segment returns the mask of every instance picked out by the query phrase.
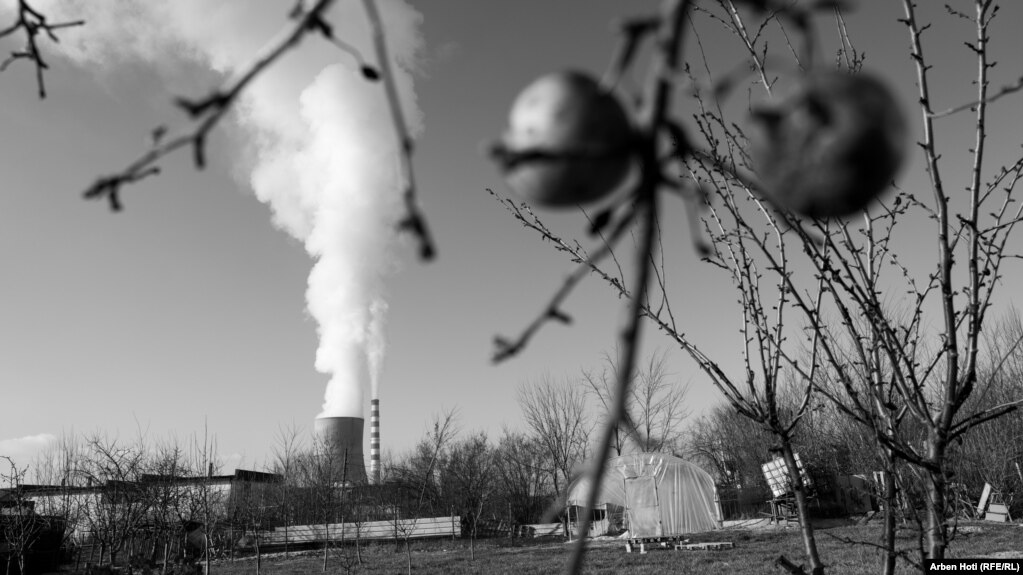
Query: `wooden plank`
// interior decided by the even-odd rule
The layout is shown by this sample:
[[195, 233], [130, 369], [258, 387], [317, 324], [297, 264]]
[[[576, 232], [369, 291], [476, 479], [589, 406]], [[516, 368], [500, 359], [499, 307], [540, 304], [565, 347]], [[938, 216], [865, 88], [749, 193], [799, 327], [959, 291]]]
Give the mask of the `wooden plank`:
[[989, 483], [985, 483], [982, 492], [977, 508], [977, 514], [978, 516], [985, 512], [990, 494], [991, 494], [992, 487]]

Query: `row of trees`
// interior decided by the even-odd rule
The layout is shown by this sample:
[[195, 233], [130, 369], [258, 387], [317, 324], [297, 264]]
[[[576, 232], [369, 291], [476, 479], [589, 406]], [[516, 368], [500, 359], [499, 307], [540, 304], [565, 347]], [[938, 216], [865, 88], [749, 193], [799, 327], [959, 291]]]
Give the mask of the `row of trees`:
[[[6, 476], [9, 506], [22, 510], [20, 528], [24, 536], [6, 537], [23, 573], [25, 559], [41, 535], [57, 533], [57, 547], [66, 550], [80, 550], [77, 559], [112, 564], [145, 558], [151, 562], [161, 553], [166, 571], [172, 545], [181, 557], [190, 546], [201, 551], [211, 547], [211, 529], [194, 530], [195, 526], [214, 525], [224, 512], [226, 490], [215, 482], [214, 474], [219, 468], [215, 453], [215, 443], [206, 436], [186, 446], [175, 440], [150, 444], [141, 435], [131, 442], [97, 432], [86, 436], [64, 435], [53, 444], [30, 466], [18, 468], [11, 463], [12, 472]], [[88, 546], [89, 557], [82, 556], [83, 544]]]
[[[165, 573], [175, 562], [201, 560], [209, 573], [211, 558], [243, 546], [255, 552], [259, 571], [261, 531], [316, 525], [343, 544], [327, 541], [323, 547], [323, 569], [333, 557], [349, 568], [361, 560], [361, 542], [343, 546], [345, 534], [330, 531], [341, 523], [360, 525], [370, 521], [395, 521], [396, 539], [405, 546], [411, 568], [410, 538], [416, 518], [454, 515], [462, 518], [462, 531], [474, 541], [476, 536], [544, 520], [588, 453], [587, 437], [602, 417], [615, 358], [607, 354], [600, 369], [582, 372], [576, 379], [559, 382], [549, 377], [521, 388], [520, 400], [528, 431], [505, 430], [496, 438], [481, 431], [459, 432], [454, 411], [439, 416], [417, 444], [405, 454], [384, 453], [380, 486], [353, 485], [348, 478], [348, 456], [314, 440], [309, 442], [300, 428], [282, 428], [263, 471], [222, 475], [215, 441], [204, 434], [185, 443], [175, 438], [154, 441], [141, 434], [129, 441], [100, 434], [62, 436], [27, 469], [12, 469], [9, 488], [31, 511], [33, 535], [46, 520], [60, 519], [62, 548], [80, 550], [79, 559], [109, 565], [133, 561], [160, 563]], [[685, 387], [668, 380], [663, 354], [652, 357], [636, 388], [635, 419], [637, 426], [619, 432], [618, 450], [675, 448], [681, 443]], [[22, 558], [35, 542], [27, 529], [18, 546]]]
[[[777, 439], [763, 433], [762, 427], [723, 403], [699, 417], [690, 429], [685, 446], [686, 455], [716, 475], [720, 485], [768, 490], [760, 465], [777, 446]], [[823, 484], [835, 475], [868, 474], [885, 469], [885, 462], [877, 450], [869, 447], [874, 443], [870, 430], [848, 416], [839, 408], [822, 396], [812, 396], [799, 425], [793, 432], [791, 443], [814, 478]], [[1023, 493], [1023, 413], [1015, 411], [977, 427], [951, 446], [948, 458], [951, 479], [960, 491], [951, 497], [964, 497], [976, 503], [985, 483], [1004, 493]], [[990, 355], [984, 363], [985, 384], [965, 407], [972, 412], [982, 412], [1023, 398], [1023, 354], [1018, 348], [1010, 353], [1008, 349], [1023, 333], [1019, 315], [1014, 313], [993, 327], [987, 338]], [[794, 413], [800, 409], [804, 389], [797, 378], [792, 378], [781, 388], [777, 401], [781, 413]], [[901, 488], [910, 491], [923, 485], [909, 468], [902, 467], [896, 477], [905, 477]], [[921, 443], [926, 437], [926, 430], [907, 421], [904, 433]]]
[[[255, 551], [259, 571], [260, 531], [318, 524], [328, 531], [333, 524], [460, 515], [464, 534], [472, 541], [500, 524], [506, 533], [512, 526], [551, 521], [559, 500], [592, 450], [592, 430], [604, 421], [615, 357], [606, 353], [599, 368], [582, 371], [578, 377], [558, 381], [548, 376], [521, 386], [519, 397], [526, 431], [504, 430], [497, 438], [480, 431], [458, 432], [454, 412], [438, 417], [413, 450], [384, 456], [381, 486], [350, 486], [345, 456], [315, 444], [308, 448], [299, 429], [281, 429], [265, 474], [237, 474], [227, 489], [213, 440], [147, 442], [142, 435], [129, 443], [99, 434], [61, 437], [32, 467], [30, 483], [47, 488], [26, 487], [26, 471], [12, 466], [4, 477], [23, 502], [35, 500], [34, 513], [23, 513], [25, 521], [10, 524], [5, 538], [16, 545], [13, 558], [23, 564], [29, 548], [52, 518], [59, 518], [65, 545], [90, 542], [90, 559], [98, 548], [100, 563], [116, 563], [125, 556], [148, 562], [162, 561], [164, 572], [175, 556], [182, 560], [189, 549], [207, 565], [215, 552], [233, 552], [236, 543]], [[761, 426], [723, 403], [685, 427], [685, 388], [665, 372], [666, 354], [651, 355], [632, 388], [628, 419], [615, 433], [615, 454], [633, 451], [669, 451], [696, 461], [717, 476], [720, 485], [767, 490], [760, 467], [776, 448], [776, 438], [764, 434]], [[869, 431], [824, 399], [814, 395], [790, 441], [816, 478], [884, 469], [884, 462], [871, 446]], [[1023, 458], [1023, 414], [1014, 413], [978, 428], [949, 454], [957, 480], [974, 500], [985, 482], [1009, 493], [1023, 488], [1018, 462]], [[1014, 314], [988, 335], [992, 361], [988, 385], [972, 399], [971, 409], [980, 410], [1023, 396], [1023, 352], [1008, 349], [1023, 333], [1019, 317]], [[324, 544], [323, 569], [333, 557], [349, 568], [361, 560], [360, 540], [351, 545]], [[780, 413], [800, 411], [804, 394], [797, 377], [780, 388], [776, 400]], [[909, 468], [901, 467], [903, 493], [919, 502], [923, 496]], [[411, 562], [408, 525], [396, 532]]]
[[605, 353], [599, 366], [594, 369], [584, 369], [578, 377], [559, 381], [548, 375], [519, 388], [519, 403], [529, 435], [537, 442], [547, 463], [547, 473], [553, 492], [562, 493], [593, 447], [591, 438], [595, 429], [610, 423], [613, 427], [611, 456], [632, 452], [680, 452], [684, 448], [685, 422], [690, 413], [686, 403], [689, 385], [675, 380], [667, 370], [667, 353], [659, 352], [650, 356], [636, 374], [627, 403], [627, 416], [623, 421], [610, 422], [615, 374], [619, 361], [618, 354]]
[[[690, 422], [685, 400], [688, 387], [666, 376], [666, 354], [662, 352], [648, 358], [631, 386], [627, 420], [616, 425], [613, 435], [612, 456], [631, 451], [668, 451], [698, 463], [715, 476], [721, 487], [744, 489], [770, 497], [761, 465], [780, 454], [778, 437], [765, 433], [763, 424], [735, 409], [729, 402], [721, 403]], [[593, 430], [606, 422], [615, 366], [614, 356], [606, 354], [599, 369], [583, 370], [579, 378], [558, 381], [548, 376], [522, 386], [518, 398], [528, 432], [517, 436], [529, 443], [529, 465], [521, 467], [536, 471], [537, 489], [551, 497], [564, 493], [569, 483], [593, 451]], [[794, 370], [783, 370], [773, 401], [782, 420], [801, 413], [789, 439], [793, 453], [798, 452], [820, 491], [827, 491], [836, 476], [858, 474], [872, 477], [872, 472], [889, 470], [897, 484], [893, 496], [921, 504], [925, 498], [922, 479], [907, 465], [891, 470], [875, 448], [871, 431], [821, 394], [808, 395], [805, 383]], [[964, 501], [977, 501], [986, 482], [1004, 493], [1023, 493], [1023, 413], [1015, 411], [978, 426], [950, 448], [948, 465], [956, 491], [949, 494], [949, 502], [962, 512]], [[1023, 398], [1023, 348], [1017, 345], [1023, 335], [1023, 323], [1015, 311], [993, 324], [985, 338], [986, 353], [981, 364], [984, 384], [965, 407], [970, 413], [985, 413]], [[904, 432], [911, 441], [924, 442], [926, 429], [906, 421]], [[539, 522], [538, 507], [533, 508], [534, 514], [515, 515], [520, 522]], [[528, 446], [523, 445], [511, 460], [522, 460]], [[513, 436], [506, 434], [499, 447]], [[876, 485], [879, 494], [884, 486]]]

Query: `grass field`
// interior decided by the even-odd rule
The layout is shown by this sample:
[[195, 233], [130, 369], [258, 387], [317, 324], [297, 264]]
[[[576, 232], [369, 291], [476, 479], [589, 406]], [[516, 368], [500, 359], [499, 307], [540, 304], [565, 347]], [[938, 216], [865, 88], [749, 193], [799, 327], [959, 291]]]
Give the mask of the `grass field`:
[[[584, 572], [588, 574], [650, 574], [673, 573], [759, 575], [784, 572], [773, 563], [782, 554], [797, 563], [803, 563], [798, 527], [778, 529], [727, 530], [691, 536], [691, 541], [732, 541], [736, 548], [722, 551], [691, 551], [653, 550], [645, 554], [625, 554], [623, 542], [602, 540], [591, 543]], [[562, 572], [571, 546], [560, 540], [531, 541], [477, 540], [475, 561], [470, 560], [468, 540], [417, 541], [412, 546], [413, 573], [520, 575]], [[847, 525], [817, 530], [818, 543], [829, 574], [872, 575], [880, 572], [881, 556], [877, 547], [844, 543], [843, 539], [875, 543], [879, 541], [880, 527], [876, 525], [858, 526]], [[950, 547], [950, 557], [1023, 556], [1023, 525], [979, 523], [965, 524], [966, 532], [960, 532]], [[405, 551], [391, 543], [363, 547], [363, 564], [354, 566], [351, 572], [365, 575], [405, 573], [407, 568]], [[316, 551], [286, 558], [278, 554], [263, 558], [261, 574], [266, 575], [295, 575], [321, 572], [321, 557]], [[255, 564], [252, 557], [233, 561], [216, 563], [211, 572], [220, 575], [255, 574]], [[898, 546], [909, 551], [915, 560], [918, 531], [905, 529], [899, 532]], [[327, 572], [346, 573], [342, 561], [332, 556]], [[899, 561], [899, 573], [919, 572], [905, 561]]]

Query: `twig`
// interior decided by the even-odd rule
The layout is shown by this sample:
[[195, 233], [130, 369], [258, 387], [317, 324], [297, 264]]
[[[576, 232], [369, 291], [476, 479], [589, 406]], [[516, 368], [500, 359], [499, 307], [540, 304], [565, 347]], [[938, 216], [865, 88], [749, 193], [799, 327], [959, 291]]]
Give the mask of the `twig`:
[[[548, 321], [554, 320], [564, 323], [571, 323], [571, 318], [560, 309], [562, 303], [576, 286], [588, 273], [597, 268], [597, 263], [612, 252], [613, 247], [635, 218], [636, 209], [634, 205], [620, 219], [598, 251], [591, 255], [577, 261], [578, 265], [566, 279], [548, 303], [544, 309], [513, 342], [499, 336], [495, 337], [495, 350], [491, 360], [497, 363], [503, 361], [519, 353], [528, 343], [534, 334]], [[533, 223], [529, 223], [514, 204], [501, 200], [504, 205], [523, 223], [539, 231], [547, 237], [553, 239], [553, 235], [538, 226], [539, 221], [534, 218]], [[489, 193], [498, 197], [492, 190], [488, 189]]]
[[292, 14], [296, 21], [292, 27], [281, 32], [278, 39], [270, 43], [264, 54], [256, 58], [249, 68], [224, 88], [218, 89], [203, 99], [195, 101], [178, 98], [175, 103], [199, 123], [192, 130], [162, 143], [158, 135], [161, 128], [154, 132], [154, 147], [122, 171], [99, 179], [83, 194], [86, 199], [107, 198], [113, 211], [121, 210], [119, 194], [123, 185], [133, 183], [161, 172], [156, 162], [180, 148], [192, 145], [194, 159], [197, 169], [205, 168], [205, 146], [206, 138], [251, 81], [289, 50], [298, 45], [308, 32], [315, 31], [330, 37], [330, 31], [322, 18], [324, 11], [332, 5], [334, 0], [318, 0], [308, 12], [301, 12], [300, 4]]
[[407, 214], [398, 224], [399, 229], [413, 232], [420, 241], [420, 257], [425, 260], [433, 258], [435, 251], [426, 222], [417, 205], [411, 164], [412, 142], [402, 115], [383, 35], [383, 28], [373, 0], [365, 0], [366, 10], [373, 29], [373, 37], [381, 71], [366, 65], [359, 53], [349, 44], [335, 37], [333, 29], [323, 16], [335, 0], [318, 0], [306, 11], [300, 2], [290, 14], [293, 23], [281, 31], [247, 67], [235, 78], [198, 101], [178, 97], [174, 103], [188, 114], [193, 123], [190, 129], [168, 140], [162, 137], [166, 129], [162, 126], [153, 131], [153, 147], [120, 172], [100, 178], [82, 194], [87, 199], [107, 198], [113, 211], [122, 209], [120, 194], [123, 186], [160, 173], [158, 162], [180, 148], [191, 147], [196, 167], [200, 170], [206, 166], [205, 145], [209, 135], [256, 77], [262, 73], [311, 33], [317, 34], [351, 55], [359, 62], [362, 75], [369, 81], [383, 81], [399, 138], [405, 179], [404, 200]]
[[[834, 535], [824, 530], [824, 534], [836, 540], [849, 545], [861, 545], [879, 549], [885, 551], [890, 551], [884, 546], [873, 542], [854, 540], [848, 537], [842, 537]], [[902, 550], [894, 551], [895, 555], [901, 558], [911, 565], [915, 569], [922, 570], [921, 565], [910, 557], [908, 550]]]
[[735, 32], [743, 42], [752, 59], [754, 65], [759, 75], [766, 92], [770, 96], [772, 91], [771, 87], [773, 83], [768, 80], [764, 59], [757, 51], [748, 34], [743, 20], [732, 0], [725, 0], [722, 4], [728, 10]]
[[1023, 90], [1023, 76], [1021, 76], [1016, 83], [1003, 86], [1000, 90], [989, 96], [983, 99], [950, 108], [940, 112], [933, 112], [928, 115], [932, 118], [940, 118], [964, 111], [971, 110], [983, 103], [991, 103], [1007, 95]]
[[384, 29], [374, 0], [364, 0], [365, 9], [372, 28], [374, 44], [379, 61], [379, 65], [384, 76], [384, 86], [389, 100], [396, 131], [401, 143], [402, 165], [405, 177], [403, 197], [407, 214], [398, 224], [400, 230], [411, 232], [419, 240], [419, 253], [422, 260], [431, 260], [435, 255], [435, 247], [425, 218], [421, 212], [417, 201], [412, 161], [414, 145], [406, 124], [397, 91], [384, 36]]
[[40, 99], [46, 99], [46, 93], [43, 75], [43, 70], [50, 68], [43, 58], [38, 46], [36, 38], [41, 30], [55, 43], [60, 40], [54, 32], [59, 29], [84, 25], [85, 20], [78, 20], [52, 24], [48, 23], [45, 15], [31, 7], [27, 0], [18, 0], [18, 15], [14, 24], [0, 31], [0, 38], [10, 35], [20, 29], [24, 29], [26, 44], [22, 50], [12, 52], [0, 65], [0, 72], [4, 71], [13, 62], [20, 59], [25, 59], [35, 63], [37, 84]]

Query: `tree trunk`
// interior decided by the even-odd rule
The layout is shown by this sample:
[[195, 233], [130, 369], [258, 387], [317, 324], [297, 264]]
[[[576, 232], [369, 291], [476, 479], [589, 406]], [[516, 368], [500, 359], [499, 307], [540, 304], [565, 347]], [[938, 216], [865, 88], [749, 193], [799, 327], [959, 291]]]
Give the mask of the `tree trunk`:
[[813, 527], [809, 516], [809, 512], [805, 489], [788, 436], [781, 436], [782, 454], [787, 467], [797, 508], [805, 554], [810, 564], [811, 575], [824, 575], [824, 566], [820, 558], [816, 544]]
[[171, 548], [171, 539], [167, 538], [164, 542], [162, 569], [161, 573], [164, 575], [167, 573], [169, 557]]
[[410, 542], [406, 536], [405, 543], [405, 548], [407, 560], [407, 571], [408, 575], [412, 575], [412, 561], [411, 557]]
[[330, 543], [329, 528], [329, 523], [325, 522], [324, 524], [325, 530], [325, 539], [323, 548], [322, 563], [322, 572], [327, 572], [328, 556], [328, 548]]
[[[209, 529], [204, 526], [205, 557], [204, 560], [204, 575], [210, 575], [212, 543]], [[208, 515], [207, 517], [207, 526], [208, 524]]]
[[946, 522], [945, 523], [946, 505], [945, 499], [946, 491], [946, 480], [944, 470], [945, 451], [947, 444], [946, 438], [941, 434], [932, 431], [929, 438], [928, 455], [929, 464], [936, 466], [927, 468], [929, 480], [927, 487], [927, 530], [928, 558], [934, 560], [943, 559], [948, 544]]
[[885, 550], [885, 561], [882, 575], [894, 575], [897, 556], [895, 551], [896, 529], [896, 511], [897, 499], [894, 463], [891, 451], [883, 448], [882, 458], [884, 465], [884, 480], [883, 484], [884, 504], [883, 546]]
[[357, 560], [360, 567], [363, 563], [362, 553], [361, 546], [361, 522], [356, 522], [356, 538], [355, 545], [356, 543]]

